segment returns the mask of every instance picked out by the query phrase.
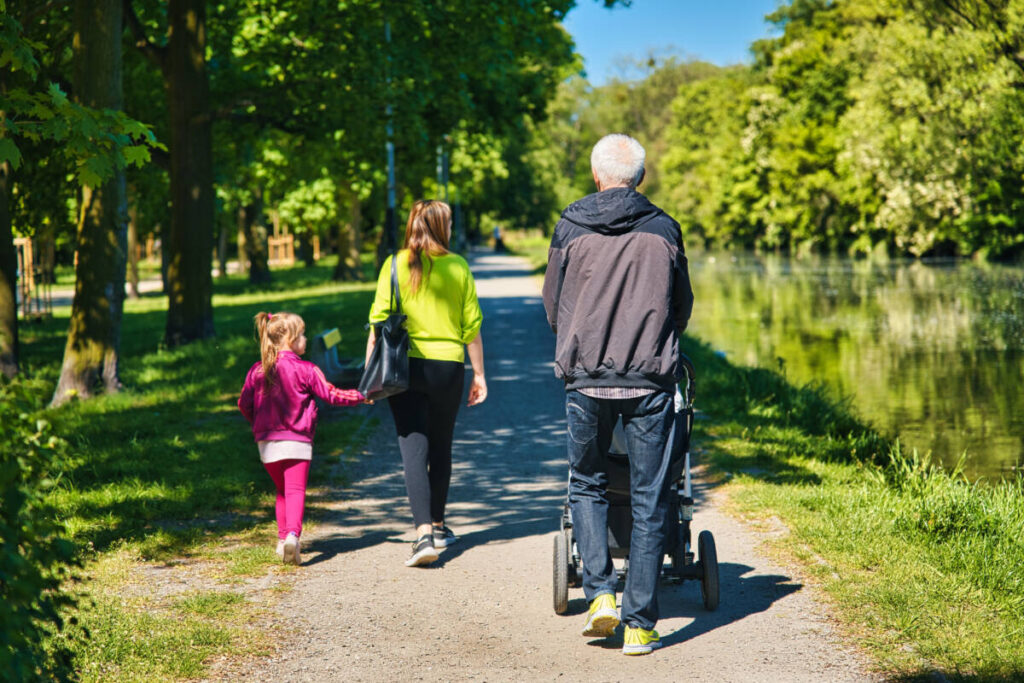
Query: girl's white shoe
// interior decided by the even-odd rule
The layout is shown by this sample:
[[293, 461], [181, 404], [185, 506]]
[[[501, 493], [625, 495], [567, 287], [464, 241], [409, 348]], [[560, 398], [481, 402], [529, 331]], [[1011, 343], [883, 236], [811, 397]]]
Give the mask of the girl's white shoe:
[[301, 565], [300, 550], [300, 544], [299, 537], [293, 532], [289, 532], [283, 544], [283, 560], [285, 564]]
[[284, 558], [284, 551], [285, 539], [278, 539], [276, 547], [276, 554], [282, 561]]

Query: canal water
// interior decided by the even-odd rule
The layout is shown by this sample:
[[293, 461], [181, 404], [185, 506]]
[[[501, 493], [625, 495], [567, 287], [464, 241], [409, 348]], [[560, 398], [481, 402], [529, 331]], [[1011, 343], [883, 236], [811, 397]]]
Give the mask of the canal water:
[[695, 252], [690, 254], [690, 267], [696, 300], [689, 332], [722, 351], [733, 363], [782, 369], [793, 383], [824, 382], [839, 396], [850, 397], [857, 413], [886, 434], [900, 437], [902, 443], [952, 467], [965, 452], [967, 477], [993, 480], [1012, 475], [1024, 465], [1024, 268], [956, 261], [859, 261], [828, 257], [793, 259], [784, 256]]

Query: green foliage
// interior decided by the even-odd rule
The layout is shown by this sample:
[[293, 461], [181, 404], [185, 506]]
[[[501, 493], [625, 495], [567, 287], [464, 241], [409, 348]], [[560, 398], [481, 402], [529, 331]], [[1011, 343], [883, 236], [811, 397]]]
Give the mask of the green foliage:
[[92, 109], [73, 102], [57, 83], [52, 82], [42, 88], [37, 81], [39, 66], [33, 53], [46, 47], [24, 37], [19, 23], [10, 14], [1, 14], [0, 19], [0, 64], [11, 69], [7, 87], [0, 90], [0, 110], [5, 114], [0, 121], [0, 163], [10, 161], [15, 170], [21, 166], [22, 157], [17, 140], [36, 142], [47, 139], [76, 163], [78, 182], [83, 185], [98, 185], [116, 170], [130, 165], [141, 166], [149, 161], [151, 148], [165, 149], [146, 126], [117, 111]]
[[[398, 3], [362, 0], [341, 5], [325, 0], [305, 0], [289, 3], [287, 10], [263, 1], [247, 3], [221, 3], [210, 9], [211, 83], [217, 109], [231, 113], [216, 125], [218, 190], [227, 212], [258, 197], [297, 232], [325, 232], [355, 213], [365, 217], [367, 227], [379, 223], [384, 211], [384, 148], [390, 107], [398, 170], [399, 202], [436, 194], [436, 147], [443, 143], [451, 153], [451, 196], [475, 215], [496, 212], [512, 220], [521, 220], [521, 201], [543, 185], [516, 185], [530, 177], [522, 161], [523, 129], [541, 118], [557, 84], [576, 63], [570, 39], [558, 22], [574, 3], [564, 0], [547, 0], [525, 3], [436, 2], [432, 0]], [[554, 208], [542, 194], [538, 195], [545, 219]], [[150, 11], [149, 25], [159, 26], [159, 13]]]
[[766, 18], [777, 27], [777, 35], [753, 44], [753, 65], [719, 68], [694, 62], [657, 61], [637, 78], [596, 88], [565, 82], [551, 109], [558, 116], [534, 131], [531, 165], [566, 202], [592, 191], [588, 161], [590, 146], [605, 133], [625, 130], [648, 148], [648, 177], [641, 189], [678, 220], [687, 235], [710, 246], [780, 249], [799, 254], [814, 250], [863, 254], [885, 252], [917, 256], [953, 254], [1008, 258], [1024, 252], [1024, 57], [1024, 3], [936, 3], [917, 0], [791, 0]]
[[10, 383], [0, 379], [0, 473], [0, 583], [3, 589], [3, 599], [0, 603], [0, 667], [11, 680], [70, 680], [72, 671], [69, 650], [56, 639], [49, 648], [46, 640], [62, 631], [68, 611], [74, 604], [74, 597], [60, 589], [74, 563], [74, 546], [63, 537], [64, 530], [55, 518], [55, 510], [47, 499], [55, 485], [54, 460], [64, 452], [66, 444], [55, 435], [49, 423], [41, 414], [41, 402], [33, 387], [21, 382]]

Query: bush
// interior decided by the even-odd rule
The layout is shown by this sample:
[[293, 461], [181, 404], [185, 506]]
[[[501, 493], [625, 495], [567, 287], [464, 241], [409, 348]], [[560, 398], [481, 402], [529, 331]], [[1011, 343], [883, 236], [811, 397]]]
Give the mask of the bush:
[[43, 504], [43, 493], [54, 485], [49, 475], [64, 443], [52, 434], [48, 422], [38, 418], [42, 394], [25, 383], [0, 381], [0, 492], [0, 659], [0, 669], [9, 680], [70, 680], [73, 675], [69, 650], [53, 637], [64, 628], [63, 614], [73, 607], [74, 599], [60, 590], [63, 582], [69, 577], [75, 554], [73, 543], [61, 537], [62, 528], [55, 520], [54, 511]]

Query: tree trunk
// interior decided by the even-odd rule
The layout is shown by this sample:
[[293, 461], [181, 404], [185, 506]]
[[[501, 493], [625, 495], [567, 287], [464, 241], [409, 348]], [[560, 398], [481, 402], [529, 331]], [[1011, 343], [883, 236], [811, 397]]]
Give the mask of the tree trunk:
[[257, 190], [251, 197], [251, 202], [240, 209], [240, 226], [244, 235], [246, 257], [249, 262], [249, 281], [253, 284], [265, 284], [271, 281], [271, 274], [268, 263], [268, 256], [267, 233], [263, 218], [262, 190]]
[[46, 221], [36, 229], [33, 252], [37, 253], [37, 263], [38, 267], [36, 281], [45, 284], [55, 284], [55, 268], [56, 254], [55, 235], [56, 229], [53, 221]]
[[170, 178], [172, 213], [170, 228], [164, 246], [168, 253], [168, 310], [165, 340], [169, 347], [214, 336], [212, 297], [212, 260], [214, 213], [212, 155], [212, 123], [209, 108], [209, 87], [205, 56], [207, 38], [205, 0], [170, 0], [168, 8], [169, 34], [165, 72], [167, 80], [170, 117]]
[[18, 372], [18, 356], [19, 350], [16, 289], [17, 285], [17, 255], [13, 240], [13, 233], [10, 209], [10, 180], [12, 168], [9, 162], [4, 162], [0, 167], [0, 374], [12, 379]]
[[362, 225], [361, 203], [357, 196], [351, 195], [347, 197], [350, 210], [349, 220], [339, 224], [337, 244], [338, 261], [332, 278], [339, 281], [362, 280], [362, 271], [360, 255], [361, 247], [361, 231]]
[[[97, 380], [101, 378], [107, 391], [119, 390], [118, 361], [124, 294], [127, 220], [126, 183], [123, 171], [115, 171], [113, 176], [97, 187], [83, 185], [77, 230], [77, 250], [76, 283], [69, 330], [60, 377], [52, 401], [57, 406], [76, 395], [83, 398], [91, 396]], [[121, 43], [123, 4], [121, 0], [76, 0], [74, 7], [74, 62], [76, 99], [84, 105], [100, 109], [122, 110], [122, 66]]]
[[222, 221], [220, 227], [218, 239], [217, 255], [218, 265], [218, 277], [223, 279], [227, 277], [227, 268], [228, 230], [226, 221]]
[[168, 250], [166, 247], [167, 230], [166, 222], [155, 226], [155, 230], [159, 237], [159, 248], [161, 281], [161, 292], [165, 295], [169, 295], [170, 289], [168, 277], [168, 270], [169, 266], [168, 255]]
[[238, 220], [239, 232], [238, 237], [239, 259], [239, 274], [245, 275], [249, 270], [249, 246], [246, 242], [246, 212], [245, 207], [239, 207], [238, 214]]
[[128, 226], [127, 243], [128, 265], [128, 294], [129, 298], [136, 300], [140, 298], [139, 287], [139, 271], [138, 267], [139, 253], [138, 228], [138, 209], [133, 203], [129, 208], [128, 213]]
[[313, 245], [313, 233], [308, 230], [297, 234], [296, 233], [295, 238], [297, 242], [299, 254], [306, 268], [312, 268], [315, 264]]

